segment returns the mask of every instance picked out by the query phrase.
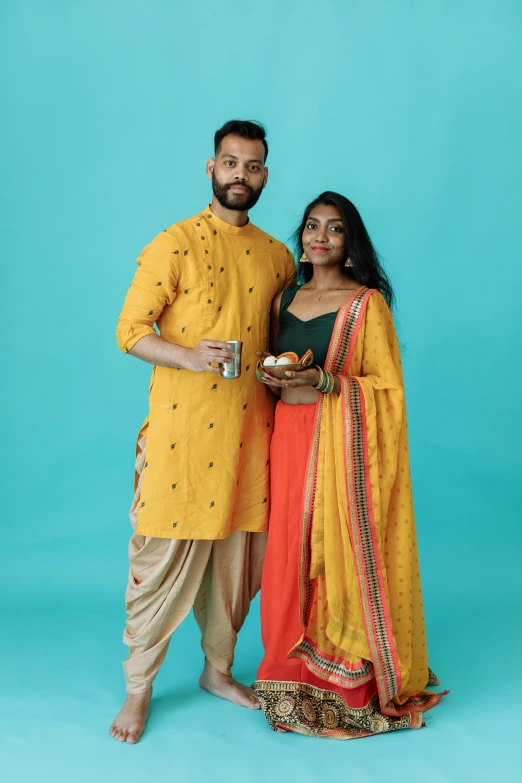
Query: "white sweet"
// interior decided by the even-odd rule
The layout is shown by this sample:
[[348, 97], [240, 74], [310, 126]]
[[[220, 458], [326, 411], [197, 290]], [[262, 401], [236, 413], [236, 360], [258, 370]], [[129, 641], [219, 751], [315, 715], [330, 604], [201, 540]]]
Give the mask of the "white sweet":
[[292, 363], [291, 359], [287, 357], [283, 356], [276, 361], [277, 366], [291, 365]]
[[270, 356], [265, 359], [263, 363], [265, 367], [274, 367], [278, 363], [276, 357], [272, 356]]

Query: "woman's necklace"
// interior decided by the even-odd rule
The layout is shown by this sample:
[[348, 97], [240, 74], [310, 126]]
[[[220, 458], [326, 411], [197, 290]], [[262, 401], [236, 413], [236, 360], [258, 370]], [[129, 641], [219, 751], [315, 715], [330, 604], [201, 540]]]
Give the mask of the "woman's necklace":
[[[324, 295], [328, 292], [334, 292], [340, 289], [342, 285], [343, 285], [345, 281], [344, 280], [335, 288], [328, 288], [324, 289], [320, 295], [315, 299], [318, 303]], [[317, 289], [315, 288], [311, 288], [307, 290], [316, 291]]]

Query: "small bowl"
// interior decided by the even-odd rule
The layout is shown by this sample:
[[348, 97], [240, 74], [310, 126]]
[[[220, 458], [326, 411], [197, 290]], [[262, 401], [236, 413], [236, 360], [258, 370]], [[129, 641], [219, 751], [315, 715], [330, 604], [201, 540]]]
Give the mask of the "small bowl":
[[290, 364], [270, 367], [266, 367], [263, 365], [261, 365], [262, 369], [267, 373], [280, 380], [285, 380], [286, 378], [285, 372], [290, 371], [301, 371], [307, 368], [300, 363], [296, 363], [294, 364]]

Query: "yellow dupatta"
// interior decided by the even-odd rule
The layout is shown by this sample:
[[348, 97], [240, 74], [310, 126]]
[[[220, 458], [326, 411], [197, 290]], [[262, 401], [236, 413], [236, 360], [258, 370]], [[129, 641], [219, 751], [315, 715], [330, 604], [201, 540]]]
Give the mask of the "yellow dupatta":
[[435, 705], [442, 697], [425, 691], [426, 684], [438, 684], [428, 665], [408, 454], [406, 415], [400, 353], [390, 311], [379, 291], [360, 288], [343, 305], [336, 319], [325, 367], [340, 378], [341, 394], [319, 395], [304, 494], [300, 572], [301, 622], [304, 636], [289, 654], [303, 659], [309, 669], [324, 680], [353, 689], [375, 676], [382, 715], [409, 717], [412, 728], [422, 723], [421, 713]]

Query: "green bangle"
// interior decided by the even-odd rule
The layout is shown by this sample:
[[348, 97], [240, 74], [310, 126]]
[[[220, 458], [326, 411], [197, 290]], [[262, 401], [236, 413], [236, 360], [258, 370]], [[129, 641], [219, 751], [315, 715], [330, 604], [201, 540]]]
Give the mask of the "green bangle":
[[256, 366], [255, 372], [256, 378], [262, 383], [266, 385], [266, 381], [260, 375], [258, 370]]
[[334, 375], [332, 373], [328, 373], [329, 377], [329, 387], [327, 392], [325, 393], [330, 394], [332, 393], [334, 389], [335, 379]]
[[316, 387], [318, 391], [326, 395], [332, 393], [334, 386], [335, 380], [333, 374], [328, 371], [324, 370], [322, 371], [323, 375], [320, 379], [320, 383]]

